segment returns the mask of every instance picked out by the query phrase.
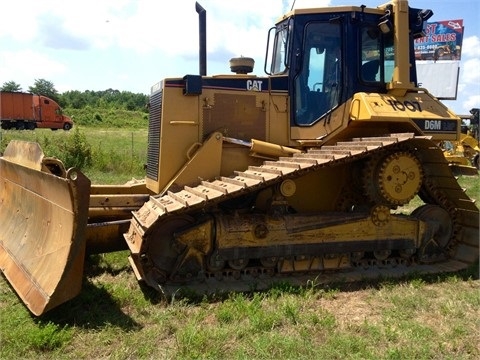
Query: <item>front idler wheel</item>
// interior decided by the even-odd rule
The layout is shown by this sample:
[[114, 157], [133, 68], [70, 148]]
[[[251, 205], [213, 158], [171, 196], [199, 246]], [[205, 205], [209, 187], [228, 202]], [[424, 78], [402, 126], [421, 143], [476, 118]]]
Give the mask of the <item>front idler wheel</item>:
[[195, 220], [189, 216], [176, 216], [167, 219], [156, 226], [156, 228], [147, 235], [142, 246], [145, 250], [144, 254], [141, 256], [144, 269], [143, 270], [146, 275], [147, 281], [151, 286], [155, 287], [164, 283], [171, 279], [174, 272], [176, 264], [181, 253], [184, 251], [174, 239], [175, 233], [179, 230], [192, 225]]
[[449, 213], [441, 207], [436, 205], [427, 204], [416, 209], [411, 215], [417, 218], [417, 219], [425, 222], [427, 226], [420, 248], [417, 254], [420, 261], [429, 263], [443, 259], [447, 256], [447, 248], [453, 236], [454, 230], [453, 221]]

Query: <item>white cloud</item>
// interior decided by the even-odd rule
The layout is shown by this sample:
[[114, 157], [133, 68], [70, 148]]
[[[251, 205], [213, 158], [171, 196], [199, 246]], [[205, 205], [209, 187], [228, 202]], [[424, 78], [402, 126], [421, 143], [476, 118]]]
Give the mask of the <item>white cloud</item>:
[[470, 84], [476, 84], [480, 83], [480, 59], [476, 58], [472, 59], [464, 60], [461, 61], [461, 65], [463, 68], [462, 76], [461, 80], [463, 83]]
[[462, 102], [463, 109], [465, 110], [469, 110], [473, 108], [478, 108], [480, 105], [480, 94], [476, 95], [472, 95], [468, 96], [466, 100]]
[[[195, 10], [194, 2], [179, 1], [167, 4], [150, 0], [138, 1], [134, 13], [125, 18], [116, 18], [109, 23], [115, 27], [115, 35], [116, 41], [120, 46], [141, 52], [146, 52], [150, 49], [158, 49], [171, 56], [195, 56], [198, 52], [198, 15]], [[225, 49], [235, 53], [241, 52], [253, 56], [263, 51], [267, 30], [273, 23], [276, 16], [282, 12], [281, 3], [277, 0], [271, 0], [258, 2], [253, 0], [244, 0], [241, 5], [237, 2], [213, 0], [200, 1], [207, 13], [207, 47], [209, 52], [214, 52], [220, 49]], [[122, 25], [115, 25], [116, 20]], [[254, 7], [255, 12], [251, 11]]]
[[[38, 14], [36, 11], [25, 11], [29, 8], [35, 8], [33, 1], [11, 1], [2, 4], [2, 12], [0, 24], [0, 37], [8, 37], [18, 41], [26, 41], [33, 38], [37, 28], [37, 23], [36, 18]], [[21, 19], [21, 24], [19, 23], [19, 19]]]
[[53, 77], [66, 71], [65, 65], [47, 56], [30, 50], [17, 51], [19, 52], [7, 51], [0, 51], [0, 68], [1, 74], [0, 78], [5, 79], [5, 81], [14, 81], [21, 84], [24, 90], [33, 85], [30, 79], [48, 79]]
[[[18, 0], [7, 7], [7, 21], [0, 25], [0, 36], [14, 36], [22, 41], [29, 40], [36, 36], [47, 37], [52, 44], [52, 35], [58, 36], [54, 47], [61, 48], [62, 36], [65, 40], [64, 48], [73, 48], [72, 44], [66, 42], [74, 39], [81, 40], [97, 48], [107, 48], [113, 46], [130, 49], [142, 53], [147, 53], [154, 48], [173, 56], [194, 55], [198, 53], [198, 16], [195, 10], [194, 1], [179, 0], [166, 2], [154, 0], [85, 0], [77, 2], [54, 0], [44, 0], [40, 7], [36, 0]], [[223, 48], [233, 53], [248, 56], [263, 56], [267, 31], [282, 14], [290, 9], [293, 0], [286, 1], [272, 0], [244, 0], [240, 3], [234, 1], [216, 0], [199, 0], [200, 4], [207, 10], [207, 46], [210, 53]], [[327, 5], [329, 0], [297, 0], [294, 7], [318, 7]], [[17, 26], [18, 14], [22, 14], [22, 28]], [[54, 34], [44, 34], [49, 29], [60, 29]], [[25, 8], [36, 9], [27, 12]], [[52, 24], [44, 23], [51, 20]]]
[[467, 57], [480, 57], [480, 41], [479, 37], [475, 36], [471, 36], [471, 37], [464, 38], [462, 43], [462, 57], [466, 56]]

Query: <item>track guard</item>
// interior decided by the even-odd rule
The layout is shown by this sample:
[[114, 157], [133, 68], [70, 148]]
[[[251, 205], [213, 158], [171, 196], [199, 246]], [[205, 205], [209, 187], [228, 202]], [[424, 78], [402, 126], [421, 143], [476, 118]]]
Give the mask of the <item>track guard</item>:
[[8, 145], [4, 155], [0, 160], [0, 223], [2, 227], [0, 234], [0, 269], [30, 311], [36, 315], [40, 315], [77, 295], [81, 290], [86, 241], [85, 234], [88, 215], [90, 180], [77, 169], [69, 169], [63, 178], [46, 172], [43, 153], [38, 144], [14, 141]]

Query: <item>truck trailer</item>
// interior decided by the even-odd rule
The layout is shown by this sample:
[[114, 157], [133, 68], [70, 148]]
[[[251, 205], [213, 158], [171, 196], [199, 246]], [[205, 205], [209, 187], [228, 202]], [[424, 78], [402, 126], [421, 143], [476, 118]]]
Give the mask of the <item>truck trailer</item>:
[[51, 99], [45, 96], [28, 93], [14, 92], [0, 92], [0, 116], [1, 128], [6, 130], [11, 129], [23, 130], [26, 129], [33, 130], [36, 128], [49, 128], [53, 130], [59, 129], [70, 130], [73, 126], [73, 122], [70, 117], [64, 115], [62, 110], [58, 103]]

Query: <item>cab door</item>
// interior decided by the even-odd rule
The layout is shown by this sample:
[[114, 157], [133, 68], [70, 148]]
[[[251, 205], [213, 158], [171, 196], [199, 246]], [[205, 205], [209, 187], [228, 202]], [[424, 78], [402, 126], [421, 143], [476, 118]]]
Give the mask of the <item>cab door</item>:
[[296, 37], [298, 42], [294, 45], [297, 49], [296, 62], [292, 69], [291, 96], [291, 106], [293, 110], [291, 116], [291, 133], [292, 139], [316, 139], [328, 132], [333, 130], [324, 126], [334, 110], [339, 106], [343, 89], [344, 67], [342, 53], [342, 30], [341, 23], [326, 21], [306, 21], [304, 25], [297, 24], [303, 31], [302, 35]]
[[51, 122], [55, 121], [55, 116], [54, 103], [49, 99], [42, 96], [40, 98], [41, 118], [43, 122]]

